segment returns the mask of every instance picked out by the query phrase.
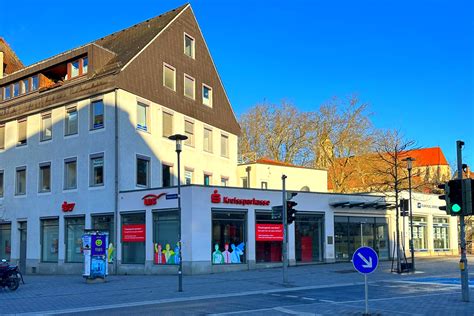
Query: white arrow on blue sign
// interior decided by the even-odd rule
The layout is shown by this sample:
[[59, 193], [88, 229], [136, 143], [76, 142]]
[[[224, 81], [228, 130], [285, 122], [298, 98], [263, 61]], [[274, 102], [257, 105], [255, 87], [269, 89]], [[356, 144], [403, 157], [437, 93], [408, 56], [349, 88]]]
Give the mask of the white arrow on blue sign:
[[369, 274], [373, 272], [377, 268], [378, 262], [378, 256], [376, 252], [372, 248], [368, 247], [360, 247], [354, 252], [352, 260], [355, 269], [359, 272], [363, 274]]

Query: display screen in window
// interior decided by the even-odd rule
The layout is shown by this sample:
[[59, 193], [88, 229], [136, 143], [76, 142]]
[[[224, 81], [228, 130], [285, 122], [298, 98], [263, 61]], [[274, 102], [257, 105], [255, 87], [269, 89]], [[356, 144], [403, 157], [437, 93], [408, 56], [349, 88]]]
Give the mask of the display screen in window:
[[231, 213], [215, 212], [213, 215], [212, 228], [213, 232], [211, 255], [211, 260], [213, 264], [231, 264], [246, 263], [246, 256], [245, 249], [246, 245], [245, 241], [246, 231], [246, 218], [244, 213]]
[[283, 225], [281, 224], [281, 220], [272, 219], [271, 212], [256, 212], [256, 226], [255, 230], [256, 234], [256, 262], [281, 262], [282, 258]]

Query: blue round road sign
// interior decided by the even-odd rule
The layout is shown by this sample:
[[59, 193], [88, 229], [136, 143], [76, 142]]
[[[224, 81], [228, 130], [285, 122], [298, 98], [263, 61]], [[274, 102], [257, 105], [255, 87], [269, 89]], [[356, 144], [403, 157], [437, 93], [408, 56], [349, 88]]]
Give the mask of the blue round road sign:
[[368, 274], [373, 272], [377, 268], [378, 262], [378, 256], [376, 252], [372, 248], [368, 247], [359, 247], [354, 253], [352, 259], [353, 264], [355, 269], [359, 272], [363, 274]]

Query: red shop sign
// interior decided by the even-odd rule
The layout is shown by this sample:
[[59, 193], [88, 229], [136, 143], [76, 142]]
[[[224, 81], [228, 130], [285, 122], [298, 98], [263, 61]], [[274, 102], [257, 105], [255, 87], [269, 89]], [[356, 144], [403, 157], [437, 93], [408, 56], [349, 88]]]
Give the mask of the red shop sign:
[[256, 241], [283, 241], [283, 225], [281, 224], [256, 224]]
[[157, 200], [161, 197], [166, 195], [166, 193], [161, 193], [157, 195], [153, 194], [150, 194], [146, 195], [141, 199], [144, 201], [144, 205], [148, 206], [155, 205], [157, 204]]
[[143, 242], [145, 241], [145, 237], [146, 225], [144, 224], [129, 224], [125, 225], [122, 225], [122, 242]]
[[61, 206], [62, 211], [65, 212], [72, 212], [75, 206], [75, 203], [67, 203], [65, 200]]
[[223, 200], [220, 193], [218, 193], [218, 190], [214, 190], [214, 192], [211, 196], [211, 203], [220, 203], [242, 205], [242, 206], [249, 205], [253, 205], [266, 206], [270, 205], [270, 201], [268, 200], [260, 200], [253, 198], [248, 198], [244, 199], [235, 197], [223, 197]]

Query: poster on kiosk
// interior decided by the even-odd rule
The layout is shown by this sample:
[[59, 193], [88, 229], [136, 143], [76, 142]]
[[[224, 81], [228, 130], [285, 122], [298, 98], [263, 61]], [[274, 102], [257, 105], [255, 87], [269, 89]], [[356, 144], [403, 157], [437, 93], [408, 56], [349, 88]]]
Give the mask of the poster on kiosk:
[[87, 279], [93, 279], [100, 278], [104, 279], [108, 274], [108, 255], [107, 251], [108, 239], [108, 233], [104, 232], [94, 231], [92, 232], [86, 232], [82, 237], [83, 246], [84, 262], [84, 270], [83, 277]]

